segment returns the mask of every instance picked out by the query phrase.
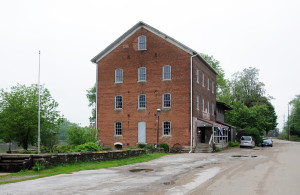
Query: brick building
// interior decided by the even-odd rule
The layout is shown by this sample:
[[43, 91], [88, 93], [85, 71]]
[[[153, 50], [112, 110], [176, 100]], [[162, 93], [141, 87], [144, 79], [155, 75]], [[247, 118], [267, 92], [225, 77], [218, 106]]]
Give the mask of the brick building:
[[[156, 29], [148, 25], [143, 22], [139, 22], [91, 60], [97, 67], [97, 103], [96, 125], [99, 130], [99, 138], [104, 145], [121, 147], [134, 146], [138, 143], [157, 144], [157, 130], [159, 133], [158, 143], [167, 143], [172, 146], [177, 143], [190, 149], [195, 148], [200, 141], [199, 134], [205, 134], [203, 142], [207, 144], [214, 130], [218, 125], [215, 121], [216, 95], [216, 71], [195, 51]], [[160, 108], [159, 122], [158, 124], [157, 108]]]

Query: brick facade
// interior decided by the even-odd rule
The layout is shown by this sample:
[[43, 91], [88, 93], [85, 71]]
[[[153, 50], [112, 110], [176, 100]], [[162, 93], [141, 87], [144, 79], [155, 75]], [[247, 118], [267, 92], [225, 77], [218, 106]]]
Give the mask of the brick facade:
[[[97, 63], [98, 67], [97, 96], [97, 127], [99, 130], [99, 138], [104, 145], [112, 146], [117, 142], [122, 143], [123, 147], [132, 146], [138, 144], [138, 122], [145, 122], [146, 126], [146, 143], [151, 144], [156, 144], [158, 118], [156, 108], [161, 108], [159, 120], [159, 143], [167, 143], [171, 146], [178, 143], [184, 146], [190, 146], [190, 60], [191, 54], [187, 52], [173, 43], [143, 27], [138, 29], [128, 36], [119, 44], [100, 59]], [[205, 63], [199, 56], [193, 60], [193, 116], [199, 118], [203, 118], [202, 105], [202, 99], [205, 99], [205, 103], [210, 102], [210, 108], [212, 104], [216, 105], [215, 86], [214, 87], [214, 94], [211, 89], [212, 80], [215, 85], [215, 80], [216, 74]], [[147, 37], [147, 50], [138, 51], [138, 38], [141, 34]], [[163, 65], [171, 65], [171, 80], [163, 80]], [[138, 97], [141, 93], [146, 95], [146, 109], [138, 109]], [[146, 67], [146, 82], [138, 82], [138, 68]], [[163, 94], [171, 93], [171, 108], [163, 108]], [[163, 121], [171, 121], [171, 135], [163, 136]], [[123, 82], [119, 83], [115, 83], [115, 69], [123, 69]], [[115, 109], [115, 95], [121, 95], [123, 100], [122, 109]], [[122, 135], [115, 135], [115, 122], [122, 122]], [[198, 84], [196, 80], [196, 69], [198, 68], [200, 72], [200, 83]], [[200, 98], [200, 109], [197, 111], [196, 104], [197, 94]], [[205, 76], [205, 87], [202, 87], [202, 71]], [[207, 89], [207, 78], [210, 77], [210, 90]], [[209, 119], [215, 121], [214, 115], [210, 111]]]

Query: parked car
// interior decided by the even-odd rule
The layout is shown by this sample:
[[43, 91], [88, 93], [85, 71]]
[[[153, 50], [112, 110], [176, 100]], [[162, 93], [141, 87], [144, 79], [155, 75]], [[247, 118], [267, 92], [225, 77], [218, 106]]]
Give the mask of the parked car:
[[269, 139], [263, 139], [261, 146], [264, 147], [264, 146], [268, 146], [272, 147], [273, 146], [273, 142], [272, 139], [268, 138]]
[[255, 148], [253, 147], [255, 147], [255, 143], [252, 137], [250, 136], [242, 136], [240, 140], [240, 148], [247, 147]]

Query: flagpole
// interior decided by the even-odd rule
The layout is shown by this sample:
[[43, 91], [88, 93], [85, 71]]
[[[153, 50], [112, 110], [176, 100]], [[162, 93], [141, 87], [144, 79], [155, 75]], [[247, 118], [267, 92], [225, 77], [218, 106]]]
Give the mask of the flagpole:
[[38, 86], [39, 100], [38, 105], [39, 103], [38, 108], [38, 154], [40, 154], [40, 49], [39, 52], [39, 65], [38, 80]]

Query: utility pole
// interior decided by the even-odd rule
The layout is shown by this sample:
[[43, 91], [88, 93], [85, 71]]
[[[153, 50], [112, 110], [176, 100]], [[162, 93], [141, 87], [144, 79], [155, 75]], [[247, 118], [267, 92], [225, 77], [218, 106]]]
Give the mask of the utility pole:
[[289, 102], [288, 104], [288, 139], [290, 142], [290, 129], [289, 122], [290, 124], [289, 115]]
[[38, 105], [38, 154], [40, 154], [40, 50], [39, 53], [39, 65], [38, 80], [38, 94], [39, 92], [38, 98], [39, 96]]

